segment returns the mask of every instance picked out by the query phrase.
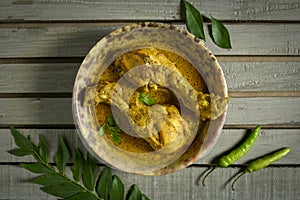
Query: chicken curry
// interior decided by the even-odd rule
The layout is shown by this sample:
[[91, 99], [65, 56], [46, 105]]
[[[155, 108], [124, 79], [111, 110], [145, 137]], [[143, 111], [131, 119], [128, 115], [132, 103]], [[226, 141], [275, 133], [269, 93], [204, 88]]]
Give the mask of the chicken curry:
[[[113, 101], [112, 94], [119, 79], [130, 70], [137, 66], [146, 65], [152, 65], [165, 66], [180, 73], [186, 79], [196, 92], [197, 104], [200, 114], [200, 119], [198, 131], [200, 133], [206, 123], [216, 119], [224, 113], [228, 101], [228, 97], [224, 98], [214, 94], [209, 94], [205, 83], [203, 79], [196, 69], [187, 61], [183, 57], [168, 51], [151, 48], [145, 48], [132, 51], [123, 55], [117, 59], [108, 67], [100, 78], [95, 96], [96, 112], [97, 118], [100, 125], [108, 124], [107, 119], [112, 113], [111, 106]], [[152, 129], [157, 131], [152, 134], [148, 137], [135, 137], [126, 133], [119, 129], [111, 129], [117, 130], [117, 134], [120, 139], [116, 141], [113, 134], [105, 134], [115, 145], [127, 151], [139, 153], [153, 151], [168, 147], [168, 151], [172, 152], [184, 144], [186, 138], [190, 135], [188, 126], [189, 121], [182, 118], [180, 111], [180, 104], [172, 91], [166, 87], [158, 84], [145, 82], [144, 86], [137, 88], [131, 96], [130, 94], [129, 102], [121, 102], [124, 107], [120, 106], [119, 110], [129, 109], [129, 115], [138, 128], [151, 126], [150, 110], [153, 105], [160, 105], [159, 114], [163, 113], [165, 115], [164, 122], [159, 129], [153, 125]], [[183, 91], [184, 95], [189, 96], [188, 91]], [[183, 105], [192, 110], [194, 108], [189, 108], [189, 103]]]

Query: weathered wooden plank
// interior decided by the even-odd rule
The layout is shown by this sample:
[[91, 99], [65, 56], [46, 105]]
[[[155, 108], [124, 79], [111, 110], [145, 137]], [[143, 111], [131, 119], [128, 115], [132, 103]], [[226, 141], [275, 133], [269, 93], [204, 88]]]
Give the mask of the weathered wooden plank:
[[[179, 20], [183, 19], [182, 12], [183, 5], [182, 1], [176, 0], [166, 1], [152, 0], [151, 2], [143, 0], [143, 1], [110, 0], [100, 1], [93, 0], [87, 1], [78, 1], [72, 0], [67, 2], [62, 0], [58, 1], [50, 0], [51, 1], [37, 0], [32, 1], [24, 0], [2, 0], [0, 6], [0, 21], [31, 21], [42, 20], [46, 21], [61, 20]], [[265, 20], [270, 21], [277, 20], [300, 21], [300, 16], [299, 1], [295, 0], [281, 1], [283, 0], [263, 1], [253, 1], [255, 0], [240, 1], [228, 0], [230, 1], [204, 0], [202, 1], [189, 1], [193, 4], [206, 16], [212, 15], [223, 20]]]
[[0, 64], [0, 92], [5, 93], [60, 93], [58, 92], [67, 93], [65, 92], [71, 93], [73, 88], [74, 81], [80, 64], [78, 63], [66, 63], [54, 64], [44, 63], [42, 64]]
[[[40, 64], [0, 64], [0, 93], [67, 93], [72, 92], [74, 80], [80, 63], [44, 63]], [[221, 62], [220, 64], [223, 70], [228, 86], [229, 91], [247, 91], [264, 92], [269, 91], [273, 92], [290, 91], [300, 91], [300, 66], [299, 62]]]
[[[119, 176], [125, 186], [125, 191], [128, 191], [129, 187], [135, 184], [151, 199], [179, 200], [186, 199], [251, 199], [294, 200], [299, 198], [300, 194], [299, 178], [300, 174], [300, 167], [294, 168], [289, 167], [279, 168], [267, 168], [252, 174], [247, 174], [236, 184], [234, 192], [230, 188], [231, 180], [238, 172], [239, 168], [217, 169], [208, 179], [206, 188], [197, 184], [199, 177], [203, 175], [207, 168], [192, 167], [180, 171], [176, 173], [162, 176], [154, 177], [141, 176], [124, 173], [114, 170], [113, 173]], [[15, 199], [32, 200], [47, 199], [56, 199], [51, 196], [44, 193], [40, 190], [38, 185], [26, 183], [25, 181], [37, 176], [17, 166], [5, 165], [0, 165], [0, 173], [3, 183], [0, 187], [0, 199]]]
[[[264, 124], [299, 125], [300, 121], [300, 116], [299, 112], [300, 104], [300, 97], [259, 97], [255, 98], [231, 98], [228, 107], [228, 113], [226, 119], [226, 125], [255, 124]], [[0, 125], [20, 124], [18, 125], [31, 124], [73, 124], [71, 105], [71, 98], [0, 98]]]
[[[103, 37], [120, 26], [116, 24], [73, 24], [69, 25], [65, 24], [57, 24], [57, 26], [47, 25], [43, 26], [37, 25], [28, 26], [21, 28], [6, 27], [1, 28], [0, 35], [0, 58], [13, 58], [36, 57], [64, 57], [85, 56], [92, 46]], [[298, 34], [300, 29], [300, 24], [228, 24], [227, 26], [230, 31], [233, 49], [231, 50], [225, 50], [217, 47], [212, 42], [210, 38], [207, 39], [207, 46], [217, 55], [299, 55], [300, 34]]]
[[[265, 129], [263, 128], [261, 133], [254, 146], [246, 155], [237, 162], [237, 164], [243, 164], [252, 159], [257, 158], [280, 148], [285, 147], [289, 147], [293, 150], [285, 158], [276, 162], [276, 164], [293, 164], [300, 165], [300, 160], [297, 158], [300, 153], [300, 149], [299, 145], [300, 141], [300, 129]], [[85, 154], [86, 151], [77, 134], [75, 129], [17, 129], [24, 135], [30, 135], [30, 138], [36, 143], [38, 143], [38, 135], [43, 133], [50, 148], [50, 162], [53, 162], [52, 158], [54, 157], [57, 146], [57, 135], [62, 134], [71, 151], [73, 154], [74, 149], [78, 148]], [[197, 161], [196, 164], [208, 164], [213, 163], [214, 159], [228, 151], [244, 139], [243, 138], [247, 135], [247, 129], [224, 129], [214, 149], [204, 158]], [[0, 153], [0, 162], [4, 163], [15, 162], [33, 162], [35, 161], [31, 156], [25, 157], [18, 157], [5, 153], [9, 150], [17, 148], [10, 133], [9, 129], [0, 129]]]
[[263, 92], [270, 91], [274, 92], [279, 91], [300, 91], [300, 67], [299, 63], [293, 62], [221, 62], [220, 65], [223, 70], [228, 87], [229, 91], [250, 91]]

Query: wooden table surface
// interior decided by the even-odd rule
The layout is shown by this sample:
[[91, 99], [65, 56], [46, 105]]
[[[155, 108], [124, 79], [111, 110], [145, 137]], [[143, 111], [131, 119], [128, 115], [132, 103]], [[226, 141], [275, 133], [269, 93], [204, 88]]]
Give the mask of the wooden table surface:
[[[190, 2], [200, 10], [205, 17], [211, 15], [223, 21], [230, 31], [233, 49], [225, 50], [218, 48], [208, 38], [207, 45], [217, 57], [224, 72], [231, 97], [226, 121], [221, 135], [215, 147], [208, 156], [188, 168], [172, 174], [156, 177], [146, 177], [114, 171], [123, 181], [127, 188], [136, 183], [146, 195], [155, 200], [230, 199], [288, 199], [292, 200], [300, 199], [300, 57], [300, 0], [267, 0], [263, 1], [249, 0], [202, 0]], [[0, 199], [55, 199], [40, 190], [38, 185], [31, 184], [24, 182], [35, 175], [19, 167], [19, 162], [34, 162], [30, 157], [17, 158], [5, 152], [16, 147], [10, 134], [9, 127], [13, 125], [25, 134], [29, 134], [36, 142], [38, 134], [43, 133], [52, 150], [50, 155], [54, 155], [58, 135], [62, 133], [72, 150], [77, 147], [85, 151], [76, 133], [73, 121], [71, 107], [72, 88], [76, 74], [82, 60], [92, 46], [104, 36], [117, 28], [134, 22], [147, 21], [155, 21], [169, 23], [183, 27], [185, 23], [182, 13], [182, 0], [81, 0], [0, 0], [0, 7]], [[245, 135], [247, 131], [259, 124], [263, 125], [263, 130], [253, 149], [244, 157], [231, 167], [217, 170], [208, 178], [206, 187], [198, 186], [197, 181], [211, 166], [212, 160], [237, 144]], [[263, 170], [244, 176], [236, 186], [235, 192], [230, 189], [231, 179], [248, 161], [288, 145], [292, 150], [289, 155]]]

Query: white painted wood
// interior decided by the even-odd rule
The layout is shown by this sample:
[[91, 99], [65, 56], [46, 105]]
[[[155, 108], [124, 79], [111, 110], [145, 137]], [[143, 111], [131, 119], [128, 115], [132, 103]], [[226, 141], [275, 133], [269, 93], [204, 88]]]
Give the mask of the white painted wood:
[[[66, 1], [60, 0], [56, 1], [52, 0], [48, 1], [42, 0], [2, 0], [0, 4], [0, 21], [38, 21], [42, 20], [46, 21], [61, 20], [149, 20], [180, 20], [184, 18], [182, 14], [183, 4], [181, 0], [154, 0], [150, 1], [142, 0], [141, 1], [135, 0], [100, 0], [102, 1], [93, 0], [75, 1], [77, 0]], [[288, 1], [277, 0], [257, 1], [253, 0], [239, 1], [232, 0], [224, 1], [211, 0], [193, 1], [189, 1], [206, 16], [211, 16], [224, 20], [265, 20], [269, 21], [278, 20], [299, 21], [300, 17], [299, 0], [286, 0]]]
[[[93, 45], [103, 37], [120, 26], [120, 24], [109, 24], [101, 23], [99, 24], [62, 24], [46, 25], [34, 24], [21, 28], [6, 27], [1, 28], [0, 37], [0, 58], [45, 57], [64, 57], [85, 56]], [[213, 44], [208, 36], [207, 39], [207, 45], [215, 55], [300, 55], [300, 34], [298, 34], [300, 29], [300, 24], [226, 24], [231, 36], [233, 50], [228, 50], [222, 49]]]
[[[61, 92], [66, 93], [72, 93], [73, 85], [77, 71], [81, 63], [43, 63], [41, 64], [0, 64], [0, 93], [57, 93]], [[221, 62], [220, 64], [223, 70], [228, 86], [229, 91], [246, 91], [265, 92], [300, 91], [300, 62]]]
[[[276, 168], [270, 167], [254, 173], [246, 175], [239, 180], [235, 187], [235, 191], [230, 190], [230, 185], [233, 177], [239, 172], [239, 168], [217, 169], [207, 180], [206, 187], [197, 184], [200, 176], [201, 179], [203, 175], [208, 169], [204, 167], [192, 167], [180, 171], [176, 173], [157, 177], [150, 177], [128, 174], [113, 170], [113, 173], [119, 176], [125, 186], [126, 192], [131, 185], [136, 184], [140, 189], [144, 193], [152, 200], [167, 199], [177, 200], [204, 199], [210, 199], [214, 200], [223, 199], [249, 199], [296, 200], [300, 195], [300, 188], [299, 184], [300, 168], [287, 167], [281, 168]], [[26, 183], [25, 181], [36, 176], [36, 175], [16, 166], [6, 165], [0, 165], [0, 175], [4, 184], [0, 184], [0, 199], [6, 199], [41, 200], [39, 199], [51, 200], [55, 198], [40, 191], [38, 185]]]
[[[300, 121], [300, 97], [258, 97], [256, 98], [231, 98], [228, 107], [228, 112], [225, 124], [228, 125], [255, 125], [255, 124], [299, 125]], [[71, 98], [0, 98], [0, 124], [4, 125], [19, 124], [66, 124], [73, 124], [71, 105]]]
[[[300, 153], [300, 129], [263, 129], [260, 135], [252, 149], [242, 158], [235, 163], [238, 164], [245, 164], [251, 160], [267, 154], [283, 147], [289, 147], [293, 150], [284, 158], [276, 162], [276, 164], [287, 164], [300, 165], [298, 157]], [[72, 129], [17, 129], [25, 136], [30, 135], [30, 138], [38, 145], [38, 135], [43, 133], [50, 148], [50, 152], [49, 161], [52, 162], [57, 148], [57, 138], [59, 134], [63, 135], [72, 155], [76, 148], [78, 148], [85, 154], [86, 151], [77, 134], [76, 130]], [[224, 129], [218, 141], [212, 151], [204, 158], [197, 161], [196, 164], [213, 164], [216, 158], [230, 150], [242, 141], [250, 133], [245, 129]], [[0, 163], [21, 162], [33, 162], [35, 161], [31, 156], [23, 157], [18, 157], [8, 154], [7, 151], [12, 149], [17, 148], [10, 133], [9, 129], [0, 129], [0, 153]]]

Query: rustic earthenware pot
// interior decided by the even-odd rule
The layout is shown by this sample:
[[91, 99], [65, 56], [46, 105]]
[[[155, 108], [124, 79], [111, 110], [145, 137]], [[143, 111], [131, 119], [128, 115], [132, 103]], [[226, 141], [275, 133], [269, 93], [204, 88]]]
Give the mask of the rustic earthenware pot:
[[163, 162], [166, 157], [158, 154], [140, 155], [131, 152], [127, 152], [114, 146], [106, 137], [99, 137], [98, 133], [100, 126], [97, 121], [95, 110], [94, 95], [100, 76], [106, 68], [115, 60], [122, 55], [133, 50], [152, 47], [173, 52], [183, 57], [195, 67], [204, 79], [210, 93], [216, 94], [222, 97], [228, 96], [226, 83], [221, 69], [216, 58], [206, 46], [196, 37], [184, 30], [168, 24], [154, 23], [147, 23], [133, 24], [119, 29], [113, 32], [102, 39], [90, 50], [80, 67], [75, 81], [73, 93], [73, 115], [78, 133], [83, 143], [90, 153], [100, 161], [112, 167], [126, 172], [147, 175], [159, 175], [171, 173], [189, 166], [197, 160], [207, 155], [214, 146], [221, 132], [225, 120], [226, 112], [218, 118], [207, 123], [203, 129], [202, 133], [197, 134], [187, 150], [178, 158], [169, 159], [168, 162]]

